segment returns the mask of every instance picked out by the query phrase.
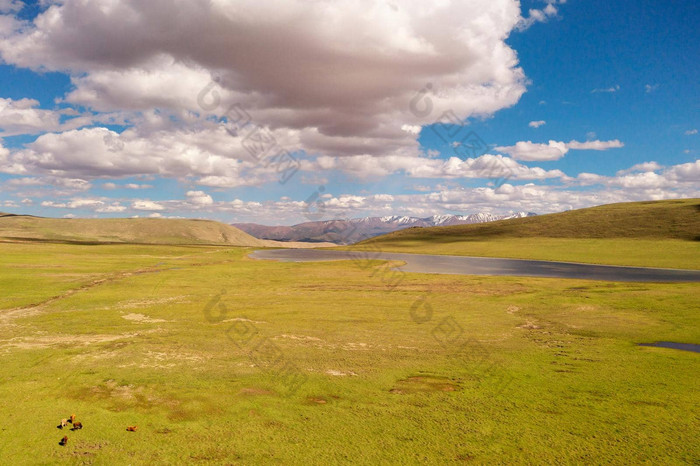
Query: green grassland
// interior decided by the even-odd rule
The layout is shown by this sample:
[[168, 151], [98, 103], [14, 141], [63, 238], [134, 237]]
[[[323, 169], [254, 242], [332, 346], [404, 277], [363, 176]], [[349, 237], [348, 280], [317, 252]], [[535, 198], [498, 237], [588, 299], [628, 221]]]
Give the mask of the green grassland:
[[[508, 277], [474, 277], [408, 274], [393, 288], [386, 285], [388, 269], [380, 262], [282, 263], [247, 259], [248, 248], [199, 246], [0, 243], [0, 435], [0, 455], [4, 464], [324, 464], [345, 463], [374, 464], [494, 464], [697, 464], [699, 460], [698, 354], [636, 345], [657, 340], [700, 343], [700, 290], [698, 284], [644, 284]], [[60, 431], [55, 425], [74, 412], [85, 427], [78, 432]], [[57, 445], [63, 434], [70, 438], [66, 447]], [[668, 266], [685, 264], [679, 255]], [[128, 425], [138, 425], [137, 432], [126, 432]]]
[[595, 263], [599, 264], [700, 269], [700, 199], [679, 200], [639, 202], [608, 205], [554, 214], [480, 224], [425, 228], [411, 228], [367, 240], [351, 247], [355, 249], [379, 249], [383, 251], [435, 254], [482, 256]]

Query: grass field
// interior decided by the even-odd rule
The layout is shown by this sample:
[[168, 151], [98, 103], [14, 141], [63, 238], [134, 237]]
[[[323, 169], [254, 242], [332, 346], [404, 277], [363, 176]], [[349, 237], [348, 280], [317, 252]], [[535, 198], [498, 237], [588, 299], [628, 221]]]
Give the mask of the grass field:
[[426, 228], [411, 228], [367, 240], [349, 248], [354, 249], [378, 249], [388, 252], [404, 252], [436, 254], [482, 256], [595, 263], [599, 264], [696, 269], [700, 269], [700, 199], [686, 199], [682, 200], [642, 202], [607, 205], [555, 214], [479, 224]]
[[[700, 290], [698, 284], [640, 284], [509, 277], [471, 277], [407, 274], [397, 287], [386, 287], [380, 262], [278, 263], [246, 259], [247, 248], [193, 246], [28, 244], [0, 244], [0, 415], [3, 419], [0, 449], [5, 464], [181, 464], [321, 464], [344, 463], [377, 464], [548, 463], [555, 464], [695, 464], [699, 463], [698, 354], [636, 345], [657, 340], [700, 343]], [[85, 427], [81, 431], [63, 432], [55, 426], [73, 412]], [[684, 265], [684, 257], [669, 256], [669, 266]], [[66, 447], [57, 445], [63, 434], [70, 438]], [[137, 432], [126, 432], [128, 425], [138, 425]]]

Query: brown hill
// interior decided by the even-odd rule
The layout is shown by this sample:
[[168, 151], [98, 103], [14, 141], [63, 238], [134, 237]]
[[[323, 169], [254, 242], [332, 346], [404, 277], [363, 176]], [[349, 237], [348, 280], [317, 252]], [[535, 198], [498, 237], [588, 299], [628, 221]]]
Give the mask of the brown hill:
[[[204, 244], [259, 247], [303, 247], [308, 245], [293, 243], [280, 243], [258, 239], [234, 227], [219, 222], [207, 220], [123, 218], [107, 219], [60, 219], [35, 217], [22, 215], [2, 214], [0, 218], [0, 239], [7, 241], [33, 241], [83, 243], [187, 244]], [[324, 246], [322, 243], [315, 246]]]

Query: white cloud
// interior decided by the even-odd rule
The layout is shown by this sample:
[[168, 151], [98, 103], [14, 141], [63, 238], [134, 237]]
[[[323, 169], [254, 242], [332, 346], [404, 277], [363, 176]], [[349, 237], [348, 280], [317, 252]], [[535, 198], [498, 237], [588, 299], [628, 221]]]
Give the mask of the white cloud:
[[665, 176], [650, 171], [648, 172], [634, 173], [616, 177], [607, 181], [607, 185], [617, 186], [629, 189], [649, 189], [670, 187], [671, 185]]
[[23, 2], [16, 0], [0, 0], [0, 13], [5, 13], [16, 12], [20, 11], [23, 7]]
[[72, 118], [62, 123], [60, 119], [63, 114], [62, 112], [37, 108], [39, 106], [39, 102], [33, 99], [26, 98], [18, 100], [0, 98], [0, 137], [5, 137], [26, 134], [36, 134], [49, 131], [60, 131], [72, 129], [91, 124], [93, 119], [89, 117], [82, 117]]
[[620, 90], [620, 85], [616, 85], [608, 88], [597, 88], [592, 90], [591, 93], [614, 93]]
[[574, 184], [578, 184], [583, 186], [602, 185], [610, 187], [617, 187], [640, 190], [665, 190], [669, 195], [683, 191], [687, 197], [695, 197], [699, 190], [695, 187], [700, 185], [700, 159], [694, 162], [672, 166], [665, 168], [654, 162], [647, 162], [635, 165], [625, 170], [621, 170], [613, 177], [587, 173], [581, 173], [574, 179], [570, 181]]
[[15, 187], [20, 186], [34, 186], [43, 185], [47, 183], [45, 180], [39, 178], [33, 177], [22, 177], [18, 178], [13, 178], [7, 181], [6, 185]]
[[75, 199], [70, 202], [67, 205], [68, 208], [76, 209], [85, 208], [93, 208], [98, 207], [104, 205], [104, 202], [94, 199]]
[[564, 156], [570, 150], [607, 150], [613, 148], [621, 148], [625, 144], [617, 140], [603, 141], [596, 140], [592, 141], [581, 142], [573, 140], [568, 143], [551, 140], [546, 144], [540, 143], [534, 143], [530, 141], [521, 141], [512, 146], [500, 146], [495, 148], [497, 151], [511, 155], [514, 159], [526, 161], [551, 161], [558, 160]]
[[[443, 187], [417, 194], [392, 195], [391, 201], [381, 195], [364, 196], [341, 194], [324, 200], [321, 219], [356, 217], [368, 215], [411, 215], [421, 217], [444, 213], [457, 213], [461, 214], [481, 212], [506, 213], [514, 211], [526, 211], [546, 213], [610, 203], [640, 200], [697, 197], [700, 193], [697, 183], [675, 183], [655, 177], [643, 176], [617, 179], [594, 175], [602, 187], [579, 189], [563, 189], [559, 186], [530, 184], [518, 185], [506, 183], [497, 188], [487, 187], [468, 188], [464, 187]], [[268, 219], [275, 224], [291, 223], [305, 215], [305, 203], [297, 201], [286, 201], [266, 202], [253, 207], [240, 201], [213, 206], [233, 213], [239, 221]], [[690, 170], [686, 166], [680, 170]]]
[[521, 17], [517, 25], [517, 30], [523, 31], [529, 28], [536, 23], [542, 23], [546, 22], [551, 18], [557, 15], [558, 9], [553, 5], [558, 2], [549, 0], [547, 6], [543, 9], [530, 9], [528, 12], [528, 17]]
[[528, 141], [519, 141], [513, 146], [502, 146], [496, 147], [497, 151], [511, 155], [514, 159], [528, 161], [546, 161], [557, 160], [563, 157], [569, 150], [566, 143], [550, 140], [547, 144], [535, 143]]
[[[142, 175], [159, 175], [164, 177], [181, 178], [189, 176], [210, 177], [214, 176], [223, 177], [239, 186], [258, 184], [276, 179], [275, 169], [253, 161], [242, 162], [241, 158], [251, 160], [244, 148], [242, 138], [230, 135], [222, 126], [213, 124], [198, 131], [185, 129], [170, 131], [157, 131], [143, 135], [136, 128], [117, 133], [104, 128], [89, 128], [41, 135], [24, 149], [16, 151], [6, 157], [5, 165], [18, 172], [45, 173], [59, 174], [65, 177], [82, 177], [91, 178], [104, 176], [119, 177]], [[134, 184], [120, 185], [107, 183], [106, 188], [142, 189], [146, 186]], [[242, 170], [253, 170], [257, 175], [245, 176]], [[279, 139], [287, 137], [283, 133]]]
[[95, 211], [99, 213], [115, 213], [122, 212], [126, 210], [126, 207], [118, 203], [112, 203], [112, 204], [102, 207], [96, 209]]
[[687, 163], [674, 166], [669, 168], [667, 172], [666, 172], [669, 177], [675, 181], [700, 184], [700, 160], [696, 160], [695, 162]]
[[411, 178], [480, 179], [500, 179], [505, 178], [519, 180], [545, 179], [566, 177], [560, 170], [544, 170], [538, 167], [528, 167], [518, 163], [514, 160], [500, 155], [485, 154], [479, 157], [463, 159], [452, 157], [446, 160], [421, 157], [407, 157], [393, 156], [378, 158], [367, 156], [341, 157], [334, 158], [328, 157], [320, 157], [315, 161], [302, 162], [302, 170], [310, 171], [331, 170], [340, 170], [361, 179], [386, 176], [397, 173], [403, 173]]
[[692, 130], [688, 130], [683, 134], [688, 135], [694, 135], [698, 134], [698, 130], [696, 129], [690, 129]]
[[131, 208], [137, 210], [154, 211], [158, 211], [163, 210], [166, 208], [159, 203], [148, 200], [137, 200], [132, 202]]
[[401, 129], [406, 132], [411, 134], [418, 135], [421, 131], [422, 127], [418, 125], [408, 125], [404, 124], [406, 125], [402, 125]]
[[537, 120], [539, 121], [533, 121], [529, 122], [528, 126], [532, 128], [538, 128], [546, 124], [546, 121], [542, 120]]
[[570, 149], [583, 150], [599, 150], [597, 151], [607, 150], [613, 148], [621, 148], [625, 146], [620, 140], [614, 139], [616, 140], [604, 141], [597, 140], [591, 141], [581, 142], [574, 140], [570, 141], [566, 146]]
[[149, 189], [153, 188], [155, 186], [148, 184], [143, 184], [133, 183], [119, 184], [111, 182], [106, 182], [102, 184], [102, 188], [107, 190], [124, 189], [134, 190]]
[[660, 170], [664, 167], [654, 161], [645, 162], [633, 165], [633, 166], [627, 169], [618, 171], [617, 174], [619, 176], [637, 172], [652, 172]]
[[212, 205], [214, 202], [211, 196], [202, 191], [188, 191], [186, 194], [188, 201], [196, 205], [203, 206]]
[[[439, 185], [435, 187], [420, 187], [420, 193], [412, 194], [376, 193], [372, 194], [334, 193], [331, 185], [324, 193], [320, 219], [343, 218], [370, 215], [406, 215], [425, 216], [444, 213], [457, 213], [530, 211], [544, 213], [616, 202], [639, 200], [700, 197], [700, 160], [654, 171], [644, 171], [656, 167], [652, 161], [633, 167], [614, 177], [583, 173], [575, 178], [568, 178], [564, 185], [515, 184], [510, 180], [498, 187], [464, 187]], [[302, 195], [299, 201], [285, 196], [276, 201], [214, 201], [206, 206], [206, 212], [213, 216], [224, 216], [225, 221], [252, 221], [280, 224], [297, 222], [308, 217], [308, 207], [304, 200], [309, 195]], [[176, 212], [192, 212], [201, 215], [201, 207], [189, 199], [202, 196], [198, 191], [191, 191], [186, 200], [164, 200], [156, 202], [145, 200], [134, 200], [131, 207], [136, 210], [147, 210], [162, 216]], [[67, 200], [45, 201], [41, 204], [46, 207], [83, 209], [95, 212], [122, 212], [126, 209], [120, 203], [102, 198], [72, 198]]]
[[60, 202], [52, 201], [41, 201], [41, 207], [65, 208], [70, 209], [83, 209], [94, 210], [100, 208], [106, 204], [102, 200], [91, 198], [74, 198], [67, 201]]
[[82, 179], [68, 178], [53, 176], [46, 177], [24, 177], [14, 178], [7, 181], [7, 185], [14, 187], [39, 186], [50, 186], [56, 188], [64, 188], [70, 191], [84, 191], [89, 190], [93, 185], [89, 182]]
[[645, 93], [647, 93], [647, 94], [652, 92], [659, 88], [659, 84], [653, 84], [655, 85], [650, 84], [646, 84], [645, 87]]

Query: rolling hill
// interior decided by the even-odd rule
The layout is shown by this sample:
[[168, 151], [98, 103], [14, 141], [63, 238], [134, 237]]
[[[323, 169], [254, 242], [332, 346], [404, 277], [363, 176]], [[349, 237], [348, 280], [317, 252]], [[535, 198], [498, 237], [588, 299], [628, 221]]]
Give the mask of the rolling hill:
[[700, 199], [657, 201], [612, 204], [552, 214], [504, 220], [486, 223], [427, 228], [418, 228], [403, 230], [365, 241], [364, 243], [379, 242], [383, 243], [411, 239], [428, 239], [436, 241], [513, 237], [591, 238], [657, 238], [691, 240], [700, 240]]
[[369, 239], [351, 247], [357, 249], [380, 249], [385, 251], [461, 255], [504, 257], [641, 266], [700, 268], [700, 199], [654, 201], [613, 204], [559, 213], [477, 224], [424, 228], [412, 228]]
[[185, 219], [119, 218], [99, 219], [59, 219], [7, 214], [0, 214], [0, 240], [9, 241], [36, 241], [92, 244], [99, 243], [168, 244], [203, 244], [260, 247], [307, 247], [310, 245], [260, 240], [234, 227], [216, 221]]

